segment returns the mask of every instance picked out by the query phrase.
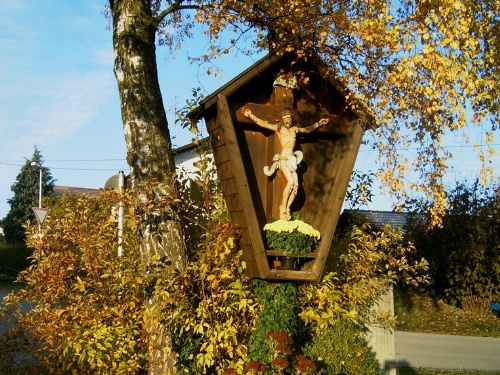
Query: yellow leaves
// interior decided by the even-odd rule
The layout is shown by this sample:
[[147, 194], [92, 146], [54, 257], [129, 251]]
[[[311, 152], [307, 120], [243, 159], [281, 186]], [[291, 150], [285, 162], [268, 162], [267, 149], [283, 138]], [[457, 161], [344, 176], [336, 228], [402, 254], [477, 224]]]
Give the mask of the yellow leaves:
[[[219, 285], [219, 279], [217, 279], [214, 275], [211, 286], [212, 289], [216, 289]], [[208, 281], [210, 281], [210, 278], [207, 278]]]
[[458, 10], [465, 9], [465, 7], [461, 1], [455, 0], [453, 4], [454, 9]]
[[424, 44], [423, 49], [423, 54], [429, 54], [435, 51], [435, 47], [432, 45], [428, 44]]
[[485, 152], [480, 151], [478, 155], [479, 155], [479, 159], [483, 164], [486, 160], [486, 157], [484, 153]]
[[405, 283], [426, 283], [429, 278], [422, 276], [421, 271], [427, 269], [427, 263], [423, 261], [418, 263], [409, 264], [406, 254], [414, 249], [411, 245], [404, 246], [402, 232], [388, 227], [378, 233], [372, 233], [368, 226], [359, 227], [353, 226], [343, 239], [339, 239], [334, 242], [332, 250], [341, 255], [340, 259], [335, 266], [337, 274], [330, 273], [325, 276], [322, 282], [316, 285], [303, 286], [301, 290], [301, 302], [302, 310], [299, 315], [306, 324], [311, 325], [318, 330], [322, 330], [332, 325], [341, 318], [357, 321], [373, 318], [371, 308], [380, 292], [387, 287], [387, 277], [404, 279]]
[[238, 310], [243, 310], [247, 308], [248, 308], [251, 310], [253, 310], [253, 306], [251, 306], [251, 303], [254, 302], [250, 299], [246, 299], [244, 298], [240, 300], [238, 304]]
[[[155, 298], [153, 303], [158, 314], [153, 314], [148, 320], [155, 316], [162, 316], [164, 324], [169, 327], [182, 340], [196, 337], [197, 343], [191, 358], [187, 360], [191, 369], [195, 366], [202, 371], [211, 371], [216, 364], [224, 368], [238, 356], [246, 358], [244, 341], [249, 335], [258, 309], [252, 298], [249, 280], [242, 276], [243, 267], [239, 259], [241, 252], [235, 250], [235, 240], [232, 229], [225, 222], [216, 224], [214, 231], [201, 237], [197, 250], [197, 256], [193, 257], [186, 270], [175, 274], [175, 277], [165, 277], [155, 286], [155, 293], [159, 298]], [[168, 297], [158, 295], [159, 291], [167, 291]]]
[[213, 344], [209, 344], [207, 345], [203, 345], [201, 349], [205, 352], [203, 353], [199, 353], [197, 356], [197, 365], [202, 367], [208, 367], [212, 366], [215, 362], [214, 355], [214, 346]]
[[108, 224], [113, 224], [117, 221], [116, 220], [115, 214], [114, 216], [113, 214], [109, 216], [108, 220]]
[[208, 329], [210, 329], [211, 328], [209, 324], [205, 322], [201, 322], [193, 327], [193, 332], [198, 334], [202, 334], [205, 332], [205, 328]]
[[85, 292], [85, 285], [81, 278], [78, 276], [76, 277], [77, 283], [76, 288], [81, 292]]
[[455, 49], [457, 49], [457, 51], [460, 47], [458, 41], [454, 40], [448, 45], [452, 48]]
[[238, 292], [240, 292], [244, 290], [244, 287], [240, 279], [238, 279], [233, 282], [229, 284], [229, 287]]
[[[20, 323], [37, 328], [31, 332], [34, 341], [44, 342], [46, 346], [30, 348], [32, 354], [48, 362], [50, 368], [63, 368], [70, 374], [74, 369], [78, 374], [86, 366], [87, 372], [123, 374], [140, 368], [144, 362], [142, 349], [137, 349], [137, 343], [145, 338], [135, 323], [141, 321], [144, 308], [144, 298], [141, 280], [136, 236], [128, 224], [136, 219], [128, 215], [131, 211], [126, 210], [123, 238], [123, 257], [118, 260], [114, 251], [116, 247], [116, 228], [110, 215], [120, 198], [127, 200], [126, 194], [122, 197], [111, 191], [101, 192], [99, 199], [67, 196], [61, 198], [51, 209], [51, 228], [45, 235], [43, 245], [43, 258], [27, 271], [26, 286], [18, 297], [32, 301], [34, 305], [30, 312], [22, 315]], [[122, 278], [117, 277], [121, 262], [127, 266], [121, 270]], [[116, 349], [111, 352], [113, 345]]]
[[358, 312], [355, 310], [350, 310], [352, 311], [348, 311], [343, 317], [351, 320], [356, 321], [360, 318]]

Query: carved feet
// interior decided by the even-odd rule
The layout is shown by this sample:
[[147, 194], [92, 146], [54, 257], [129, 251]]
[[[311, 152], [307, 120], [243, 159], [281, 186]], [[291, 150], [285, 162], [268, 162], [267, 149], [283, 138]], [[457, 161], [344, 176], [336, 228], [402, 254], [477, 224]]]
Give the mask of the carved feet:
[[290, 210], [286, 207], [282, 205], [280, 205], [279, 210], [280, 216], [280, 220], [284, 220], [288, 221], [292, 219], [291, 218]]

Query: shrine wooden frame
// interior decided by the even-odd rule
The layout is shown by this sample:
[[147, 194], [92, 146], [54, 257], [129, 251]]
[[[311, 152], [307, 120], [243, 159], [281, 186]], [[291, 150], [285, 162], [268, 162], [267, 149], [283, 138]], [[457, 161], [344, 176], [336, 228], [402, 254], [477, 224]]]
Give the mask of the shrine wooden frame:
[[[322, 238], [316, 250], [301, 261], [303, 267], [299, 270], [279, 269], [273, 268], [273, 259], [283, 255], [278, 251], [266, 249], [263, 230], [265, 223], [271, 220], [271, 213], [276, 207], [275, 198], [282, 184], [277, 176], [274, 180], [262, 175], [262, 166], [269, 162], [276, 151], [277, 146], [269, 133], [244, 122], [242, 111], [245, 105], [236, 94], [236, 100], [228, 100], [235, 92], [250, 84], [272, 67], [276, 70], [282, 59], [274, 55], [262, 60], [207, 98], [202, 104], [202, 111], [196, 114], [205, 118], [219, 178], [225, 200], [233, 222], [239, 230], [239, 245], [242, 250], [248, 276], [271, 280], [290, 280], [315, 282], [320, 279], [326, 262], [363, 135], [369, 121], [354, 111], [341, 113], [347, 121], [339, 123], [334, 134], [316, 134], [313, 141], [301, 143], [307, 170], [304, 172], [301, 208], [306, 218], [313, 227], [320, 231]], [[324, 113], [333, 116], [341, 116], [334, 113]], [[329, 88], [336, 89], [333, 83]]]

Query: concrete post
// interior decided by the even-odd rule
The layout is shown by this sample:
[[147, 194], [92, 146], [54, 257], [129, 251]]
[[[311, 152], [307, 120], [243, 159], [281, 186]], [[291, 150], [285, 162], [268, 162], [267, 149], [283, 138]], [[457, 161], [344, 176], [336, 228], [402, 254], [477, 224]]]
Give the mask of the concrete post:
[[[365, 338], [368, 344], [371, 348], [374, 356], [379, 363], [381, 368], [380, 375], [397, 375], [396, 364], [395, 336], [393, 331], [380, 327], [369, 325], [368, 330], [365, 334]], [[381, 295], [373, 308], [379, 312], [391, 311], [394, 316], [394, 307], [393, 288], [391, 284], [385, 293]]]

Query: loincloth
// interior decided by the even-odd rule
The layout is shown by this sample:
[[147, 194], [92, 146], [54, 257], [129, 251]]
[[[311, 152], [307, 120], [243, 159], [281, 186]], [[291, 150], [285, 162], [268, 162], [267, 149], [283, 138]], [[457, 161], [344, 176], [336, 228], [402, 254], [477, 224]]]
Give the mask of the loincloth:
[[303, 153], [300, 151], [295, 151], [293, 155], [287, 157], [283, 157], [279, 154], [275, 154], [273, 158], [273, 163], [270, 167], [265, 165], [264, 169], [264, 174], [271, 177], [280, 166], [280, 163], [284, 163], [292, 172], [296, 171], [299, 165], [303, 158]]

